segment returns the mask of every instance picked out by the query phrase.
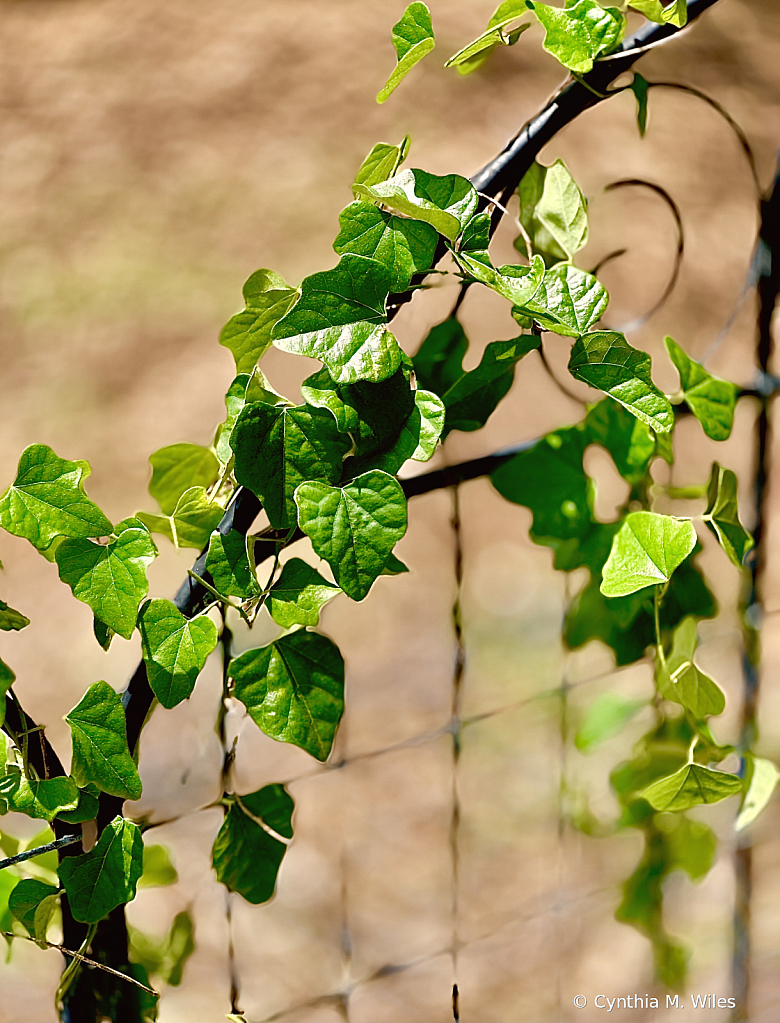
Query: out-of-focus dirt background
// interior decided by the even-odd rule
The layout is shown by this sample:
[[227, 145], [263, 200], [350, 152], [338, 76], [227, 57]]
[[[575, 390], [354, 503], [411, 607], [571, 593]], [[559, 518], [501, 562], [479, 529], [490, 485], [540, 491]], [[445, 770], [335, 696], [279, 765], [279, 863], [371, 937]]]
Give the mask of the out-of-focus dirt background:
[[[470, 174], [494, 154], [562, 81], [560, 66], [542, 52], [537, 27], [465, 80], [441, 68], [442, 60], [484, 28], [494, 0], [431, 0], [438, 48], [383, 107], [373, 99], [395, 60], [388, 36], [404, 2], [224, 0], [5, 0], [0, 6], [0, 296], [3, 414], [0, 418], [0, 480], [10, 483], [21, 448], [36, 441], [93, 465], [88, 491], [114, 521], [152, 504], [146, 492], [149, 453], [176, 440], [209, 443], [234, 366], [217, 333], [240, 303], [242, 281], [262, 265], [294, 282], [336, 262], [330, 246], [355, 168], [374, 142], [413, 136], [411, 166]], [[559, 686], [570, 681], [570, 730], [598, 693], [650, 694], [649, 666], [614, 673], [611, 655], [597, 644], [564, 658], [558, 638], [565, 592], [547, 551], [528, 542], [529, 515], [477, 481], [462, 487], [466, 668], [462, 715], [481, 719], [465, 727], [457, 783], [461, 805], [458, 884], [454, 887], [451, 842], [453, 759], [449, 725], [455, 647], [451, 624], [454, 580], [450, 493], [415, 499], [400, 555], [413, 569], [407, 577], [380, 579], [364, 604], [335, 601], [322, 625], [346, 655], [349, 706], [333, 759], [351, 761], [339, 769], [320, 769], [302, 751], [272, 742], [235, 714], [230, 727], [241, 730], [235, 784], [243, 792], [273, 780], [289, 781], [296, 801], [296, 838], [281, 871], [276, 898], [263, 908], [232, 902], [236, 966], [248, 1020], [447, 1021], [456, 943], [462, 1019], [506, 1023], [613, 1018], [592, 1006], [594, 995], [655, 994], [648, 944], [613, 918], [621, 883], [641, 854], [638, 835], [589, 839], [559, 824], [561, 773], [605, 821], [617, 813], [607, 777], [648, 723], [642, 716], [590, 758], [561, 746]], [[541, 157], [565, 159], [589, 198], [592, 229], [584, 267], [620, 246], [629, 251], [602, 272], [613, 297], [608, 322], [619, 326], [642, 314], [662, 292], [676, 246], [672, 218], [659, 200], [640, 188], [604, 193], [616, 178], [646, 177], [667, 187], [682, 209], [688, 239], [684, 267], [674, 296], [630, 340], [657, 355], [667, 332], [695, 356], [705, 352], [735, 306], [745, 278], [756, 227], [755, 199], [744, 155], [718, 115], [692, 97], [660, 89], [651, 92], [649, 134], [640, 141], [630, 92], [605, 102], [562, 133]], [[192, 700], [171, 712], [157, 710], [143, 736], [140, 765], [146, 791], [137, 810], [165, 823], [149, 835], [170, 847], [181, 879], [170, 889], [144, 890], [129, 911], [134, 925], [160, 935], [179, 909], [193, 907], [198, 945], [181, 987], [162, 991], [162, 1021], [220, 1021], [229, 1009], [225, 895], [210, 873], [209, 851], [221, 814], [197, 809], [217, 797], [221, 753], [211, 726], [219, 698], [219, 667], [209, 663]], [[138, 643], [117, 641], [106, 656], [92, 638], [91, 617], [31, 547], [4, 536], [2, 597], [30, 615], [32, 627], [2, 640], [2, 655], [17, 671], [19, 697], [66, 757], [70, 747], [62, 716], [99, 677], [121, 689], [139, 655]], [[780, 137], [780, 8], [775, 0], [721, 0], [689, 33], [642, 58], [644, 76], [701, 87], [729, 109], [751, 138], [763, 184], [770, 182]], [[671, 930], [692, 944], [691, 991], [729, 996], [733, 883], [730, 803], [706, 812], [724, 836], [719, 863], [699, 886], [674, 875], [667, 888]], [[557, 390], [534, 353], [520, 365], [513, 392], [480, 434], [453, 434], [434, 465], [494, 450], [580, 418], [583, 407]], [[755, 1023], [780, 1017], [780, 811], [776, 803], [752, 829], [756, 863], [752, 1016]], [[706, 626], [702, 662], [727, 689], [729, 703], [719, 736], [736, 737], [741, 685], [733, 571], [706, 536], [702, 563], [726, 610]], [[61, 957], [16, 942], [11, 962], [0, 969], [0, 1021], [50, 1021]], [[714, 456], [750, 480], [753, 407], [743, 402], [732, 439], [716, 449], [692, 422], [681, 424], [675, 481], [702, 481]], [[516, 331], [501, 301], [470, 292], [461, 316], [473, 343], [466, 364], [475, 365], [485, 343]], [[754, 373], [752, 294], [710, 365], [744, 384]], [[780, 755], [778, 632], [767, 617], [761, 749]], [[416, 298], [397, 320], [398, 336], [410, 353], [455, 299], [452, 284]], [[192, 559], [164, 542], [150, 574], [153, 594], [170, 595]], [[312, 364], [272, 351], [263, 364], [275, 387], [292, 395]], [[605, 456], [591, 452], [601, 513], [608, 518], [623, 492]], [[701, 1010], [631, 1011], [633, 1020], [700, 1019]], [[767, 610], [780, 608], [776, 564], [770, 556]], [[553, 338], [547, 349], [554, 368], [563, 373], [568, 345]], [[261, 644], [275, 633], [266, 621], [238, 645]], [[655, 379], [672, 390], [677, 378], [659, 356]], [[31, 835], [29, 821], [7, 817], [3, 828]], [[743, 509], [750, 521], [750, 489], [744, 483]], [[589, 1009], [574, 1009], [576, 994], [588, 996]], [[511, 232], [498, 242], [509, 259]]]

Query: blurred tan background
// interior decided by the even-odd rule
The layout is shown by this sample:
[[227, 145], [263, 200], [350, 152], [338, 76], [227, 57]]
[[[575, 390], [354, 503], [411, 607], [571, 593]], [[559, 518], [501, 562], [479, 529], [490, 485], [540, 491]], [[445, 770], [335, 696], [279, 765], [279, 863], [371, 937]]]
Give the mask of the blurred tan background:
[[[373, 98], [395, 62], [389, 32], [405, 3], [244, 0], [3, 0], [0, 7], [0, 340], [2, 348], [1, 486], [11, 481], [21, 448], [36, 441], [93, 465], [88, 491], [114, 521], [147, 507], [148, 454], [165, 443], [210, 441], [233, 373], [232, 357], [216, 343], [220, 327], [241, 304], [241, 282], [258, 267], [272, 267], [291, 283], [336, 261], [330, 246], [354, 171], [372, 144], [412, 135], [411, 164], [439, 173], [476, 171], [545, 101], [563, 77], [536, 28], [465, 80], [441, 68], [445, 58], [483, 29], [494, 0], [431, 0], [438, 48], [381, 108]], [[462, 1020], [501, 1023], [615, 1018], [591, 1007], [595, 995], [655, 994], [649, 944], [613, 918], [621, 884], [641, 854], [639, 834], [589, 839], [560, 824], [561, 775], [606, 822], [617, 815], [607, 776], [648, 724], [643, 715], [589, 758], [561, 744], [560, 682], [579, 683], [569, 695], [569, 730], [600, 691], [649, 696], [649, 666], [614, 672], [611, 654], [597, 644], [565, 657], [558, 639], [565, 592], [547, 551], [528, 542], [530, 515], [476, 480], [461, 489], [465, 570], [462, 594], [467, 658], [461, 714], [468, 719], [456, 784], [461, 802], [458, 885], [453, 886], [451, 702], [455, 645], [450, 616], [455, 593], [450, 493], [415, 499], [400, 555], [413, 569], [407, 577], [380, 579], [365, 603], [334, 602], [322, 624], [347, 657], [347, 710], [332, 760], [349, 759], [341, 769], [321, 769], [301, 751], [271, 741], [235, 713], [229, 724], [241, 733], [234, 784], [243, 792], [269, 781], [289, 781], [296, 801], [295, 836], [272, 903], [256, 909], [235, 898], [233, 916], [240, 1001], [249, 1021], [392, 1023], [449, 1020], [455, 945]], [[641, 176], [665, 185], [682, 208], [687, 234], [686, 260], [673, 298], [630, 339], [656, 355], [667, 332], [696, 357], [706, 350], [738, 302], [758, 222], [750, 175], [735, 139], [713, 112], [687, 95], [652, 91], [648, 136], [640, 141], [630, 92], [606, 102], [560, 134], [541, 159], [564, 158], [591, 202], [591, 241], [580, 262], [587, 268], [618, 246], [629, 252], [603, 270], [613, 300], [606, 320], [617, 327], [642, 314], [664, 289], [676, 244], [673, 220], [658, 199], [637, 189], [604, 194], [614, 179]], [[198, 946], [180, 988], [163, 990], [160, 1018], [166, 1023], [222, 1020], [229, 1007], [225, 893], [213, 880], [208, 856], [221, 814], [197, 809], [217, 797], [221, 754], [212, 726], [219, 698], [219, 666], [210, 662], [191, 701], [171, 712], [157, 710], [143, 737], [140, 767], [146, 790], [136, 812], [167, 822], [148, 836], [169, 846], [181, 879], [172, 888], [143, 891], [129, 913], [135, 926], [160, 935], [179, 909], [192, 905]], [[17, 671], [19, 697], [66, 757], [70, 747], [62, 716], [99, 677], [122, 689], [141, 651], [117, 639], [106, 656], [92, 638], [91, 615], [56, 578], [56, 571], [23, 542], [2, 537], [2, 596], [34, 620], [29, 630], [3, 638], [1, 655]], [[769, 184], [780, 139], [780, 8], [775, 0], [721, 0], [688, 34], [644, 56], [638, 68], [650, 79], [680, 81], [708, 91], [741, 123], [755, 149], [762, 183]], [[719, 863], [696, 887], [675, 874], [667, 887], [670, 929], [692, 944], [691, 991], [730, 995], [733, 801], [702, 816], [724, 836]], [[520, 364], [514, 390], [481, 433], [453, 435], [433, 465], [495, 450], [581, 418], [582, 406], [557, 390], [534, 353]], [[780, 1019], [780, 808], [776, 800], [757, 825], [752, 1016], [755, 1023]], [[705, 536], [704, 568], [725, 610], [705, 627], [702, 661], [729, 693], [719, 737], [736, 738], [741, 684], [733, 570]], [[50, 1021], [61, 957], [16, 943], [11, 963], [0, 967], [0, 1021]], [[680, 425], [676, 482], [703, 481], [714, 456], [742, 475], [745, 519], [750, 520], [751, 431], [755, 409], [743, 402], [732, 439], [716, 449], [690, 421]], [[744, 384], [752, 381], [755, 303], [751, 294], [709, 368]], [[461, 315], [472, 342], [466, 365], [475, 365], [486, 342], [517, 332], [501, 300], [470, 292]], [[780, 757], [779, 633], [770, 614], [765, 632], [762, 752]], [[414, 300], [395, 323], [410, 353], [455, 300], [452, 284]], [[150, 576], [153, 595], [170, 596], [193, 558], [163, 542]], [[274, 385], [291, 397], [313, 364], [272, 351], [263, 364]], [[608, 519], [624, 492], [605, 454], [592, 451], [589, 466], [599, 480], [598, 511]], [[701, 1010], [631, 1011], [632, 1020], [701, 1019]], [[553, 338], [547, 349], [555, 369], [564, 374], [568, 345]], [[775, 558], [770, 557], [767, 609], [780, 609]], [[266, 620], [238, 648], [269, 641], [275, 630]], [[658, 357], [655, 373], [660, 386], [676, 388], [675, 373]], [[29, 836], [30, 822], [8, 817], [2, 829]], [[499, 262], [511, 259], [511, 231], [499, 235]], [[576, 994], [588, 996], [589, 1009], [574, 1009]]]

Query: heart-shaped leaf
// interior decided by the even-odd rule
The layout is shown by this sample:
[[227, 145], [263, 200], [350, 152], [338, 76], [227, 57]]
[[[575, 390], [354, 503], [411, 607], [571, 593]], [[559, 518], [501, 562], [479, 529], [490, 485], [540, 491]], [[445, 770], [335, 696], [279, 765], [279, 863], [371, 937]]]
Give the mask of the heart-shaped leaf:
[[435, 41], [430, 12], [426, 4], [416, 0], [406, 8], [400, 20], [393, 26], [392, 41], [397, 54], [398, 64], [377, 96], [377, 103], [384, 103], [412, 68], [430, 52], [434, 49]]
[[273, 619], [283, 628], [290, 628], [296, 625], [313, 626], [318, 625], [320, 609], [341, 591], [338, 587], [324, 579], [316, 570], [300, 559], [294, 558], [284, 564], [281, 575], [268, 594], [266, 606]]
[[288, 287], [282, 278], [271, 270], [261, 269], [252, 274], [243, 287], [245, 309], [232, 317], [220, 333], [219, 343], [231, 351], [235, 360], [237, 374], [251, 373], [259, 359], [272, 344], [271, 331], [279, 319], [288, 312], [297, 295], [297, 290]]
[[603, 569], [603, 578], [600, 589], [606, 597], [617, 597], [627, 595], [648, 586], [668, 582], [674, 571], [694, 549], [696, 542], [696, 533], [691, 521], [644, 511], [629, 513], [614, 538], [608, 559]]
[[703, 518], [717, 538], [721, 546], [733, 563], [738, 567], [742, 566], [745, 556], [754, 545], [753, 538], [744, 528], [739, 520], [736, 477], [733, 471], [724, 468], [717, 463], [713, 463], [707, 494], [708, 500], [707, 508]]
[[743, 790], [743, 781], [735, 775], [713, 770], [694, 763], [689, 763], [673, 774], [659, 779], [637, 793], [639, 797], [643, 798], [656, 810], [670, 812], [685, 810], [697, 805], [716, 803]]
[[140, 798], [142, 785], [137, 768], [128, 748], [125, 714], [121, 699], [114, 689], [103, 680], [92, 685], [77, 706], [70, 711], [65, 719], [70, 726], [73, 748], [71, 772], [78, 785], [85, 786], [91, 783], [110, 795], [133, 800]]
[[737, 392], [735, 384], [711, 376], [700, 364], [689, 358], [682, 348], [671, 338], [666, 336], [665, 343], [671, 359], [678, 371], [684, 398], [695, 417], [701, 424], [706, 435], [716, 441], [726, 440], [732, 431]]
[[142, 872], [143, 842], [139, 828], [133, 822], [117, 816], [102, 832], [97, 843], [91, 851], [82, 855], [65, 857], [60, 864], [58, 872], [67, 894], [70, 908], [75, 920], [86, 923], [97, 923], [113, 909], [135, 898], [137, 882]]
[[191, 619], [185, 618], [172, 602], [162, 599], [153, 599], [144, 604], [139, 616], [138, 626], [141, 634], [143, 654], [150, 686], [162, 705], [169, 710], [189, 697], [210, 653], [215, 649], [218, 639], [216, 626], [207, 615], [199, 615]]

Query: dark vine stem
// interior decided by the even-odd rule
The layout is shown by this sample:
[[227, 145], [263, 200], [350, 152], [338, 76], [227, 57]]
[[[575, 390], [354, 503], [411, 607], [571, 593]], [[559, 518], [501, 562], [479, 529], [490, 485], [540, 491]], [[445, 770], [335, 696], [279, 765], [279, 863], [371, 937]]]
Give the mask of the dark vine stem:
[[[757, 720], [760, 679], [760, 649], [759, 632], [762, 616], [762, 584], [767, 560], [765, 532], [768, 515], [768, 487], [771, 464], [771, 406], [774, 391], [760, 395], [760, 409], [755, 426], [756, 444], [756, 469], [754, 493], [756, 520], [753, 532], [755, 547], [749, 565], [749, 580], [742, 610], [744, 629], [743, 664], [743, 700], [740, 741], [741, 753], [752, 748], [757, 738]], [[780, 294], [780, 161], [771, 192], [761, 207], [761, 226], [759, 239], [758, 322], [758, 364], [763, 377], [769, 380], [773, 351], [772, 319]], [[748, 1019], [749, 1005], [751, 946], [750, 926], [753, 879], [752, 849], [748, 832], [739, 842], [735, 860], [736, 886], [734, 916], [734, 942], [732, 966], [732, 984], [737, 1003], [732, 1018], [740, 1023]]]
[[[492, 197], [500, 196], [500, 205], [505, 207], [521, 180], [545, 144], [581, 114], [610, 96], [609, 86], [647, 50], [679, 33], [675, 26], [647, 23], [606, 60], [598, 61], [591, 72], [580, 80], [570, 79], [539, 114], [526, 124], [498, 155], [470, 179], [476, 190]], [[122, 695], [129, 748], [134, 752], [154, 701], [143, 660], [138, 666]], [[92, 943], [93, 955], [105, 955], [113, 968], [127, 963], [127, 933], [123, 905], [101, 922]], [[481, 475], [517, 450], [467, 462], [457, 471], [451, 468], [428, 474], [428, 486], [408, 480], [407, 497]], [[100, 1018], [96, 995], [90, 984], [83, 982], [83, 972], [65, 995], [62, 1012], [63, 1023], [87, 1023]], [[255, 495], [243, 488], [238, 488], [217, 529], [225, 536], [233, 529], [246, 535], [262, 507]], [[65, 774], [62, 765], [43, 731], [37, 731], [29, 746], [30, 763], [42, 778]], [[173, 600], [179, 611], [190, 616], [203, 606], [208, 595], [203, 585], [189, 575]], [[62, 898], [63, 927], [66, 945], [80, 947], [87, 929], [73, 919], [64, 894]], [[100, 831], [122, 811], [122, 800], [102, 793], [97, 820]], [[20, 732], [33, 725], [13, 699], [6, 698], [8, 728]], [[133, 1021], [137, 1015], [137, 1000], [119, 996], [114, 1022]], [[415, 281], [408, 292], [388, 299], [388, 315], [391, 319], [413, 295], [421, 281]], [[688, 0], [689, 24], [719, 0]], [[255, 545], [256, 563], [276, 553], [277, 543], [261, 540]], [[56, 838], [79, 834], [80, 826], [54, 820]], [[193, 572], [208, 582], [210, 578], [205, 567], [206, 555], [203, 551], [193, 566]], [[81, 850], [77, 841], [60, 850], [60, 856], [77, 855]], [[502, 215], [500, 207], [494, 205], [492, 231], [496, 228]], [[300, 538], [297, 531], [287, 542]], [[431, 486], [434, 478], [443, 482]], [[482, 208], [490, 201], [483, 197]]]
[[459, 484], [452, 486], [452, 503], [451, 524], [454, 542], [454, 561], [455, 595], [452, 611], [452, 620], [456, 646], [453, 674], [450, 727], [452, 739], [452, 807], [450, 827], [450, 840], [452, 883], [451, 914], [452, 924], [452, 935], [451, 952], [453, 978], [452, 995], [452, 1010], [455, 1023], [460, 1020], [458, 972], [459, 934], [460, 836], [461, 808], [458, 782], [462, 731], [461, 707], [462, 687], [466, 660], [462, 616], [463, 547]]

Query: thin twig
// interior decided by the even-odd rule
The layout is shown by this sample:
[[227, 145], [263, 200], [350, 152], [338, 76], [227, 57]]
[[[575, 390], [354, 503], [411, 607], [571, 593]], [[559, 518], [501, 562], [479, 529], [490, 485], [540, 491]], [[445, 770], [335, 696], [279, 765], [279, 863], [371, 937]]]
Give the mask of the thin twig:
[[60, 944], [51, 942], [25, 935], [18, 934], [11, 932], [1, 931], [3, 937], [22, 939], [60, 951], [64, 955], [82, 962], [87, 965], [104, 971], [142, 989], [155, 997], [159, 998], [159, 992], [145, 985], [131, 976], [123, 973], [94, 960], [80, 953], [69, 949]]
[[21, 852], [4, 860], [0, 861], [0, 870], [4, 869], [24, 861], [65, 847], [76, 843], [82, 841], [82, 834], [66, 836], [41, 846]]

